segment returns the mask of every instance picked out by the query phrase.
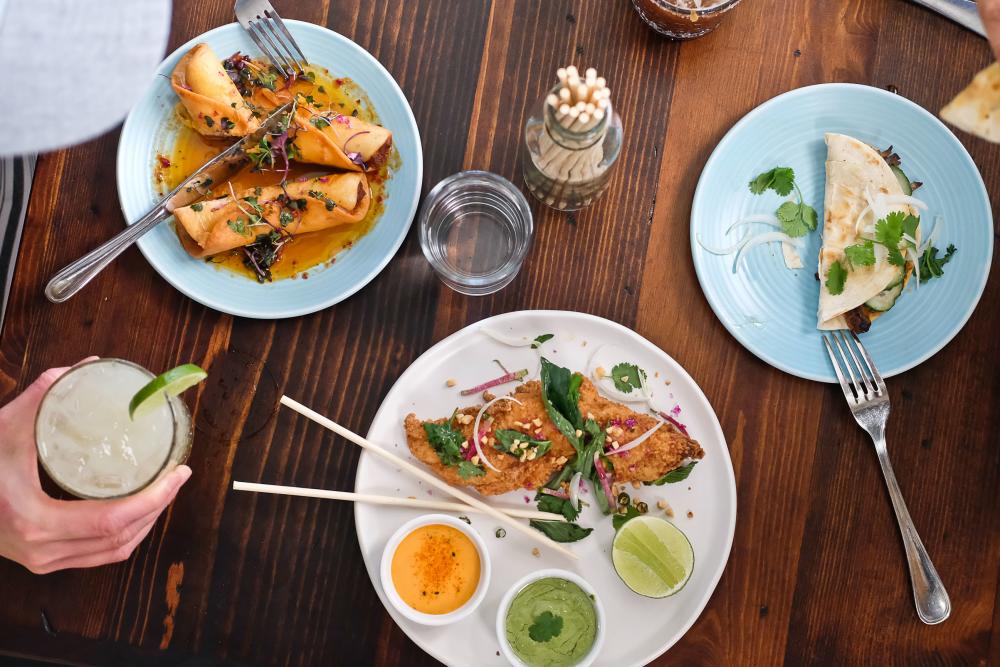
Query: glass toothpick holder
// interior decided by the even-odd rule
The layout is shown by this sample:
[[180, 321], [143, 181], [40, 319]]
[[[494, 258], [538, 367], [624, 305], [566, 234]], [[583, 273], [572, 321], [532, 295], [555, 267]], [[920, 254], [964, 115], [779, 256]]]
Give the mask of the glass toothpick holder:
[[568, 114], [550, 102], [563, 86], [557, 84], [540, 104], [540, 113], [529, 118], [525, 127], [525, 144], [522, 154], [523, 177], [528, 190], [540, 201], [557, 210], [574, 211], [589, 206], [602, 195], [607, 185], [611, 170], [621, 151], [623, 135], [622, 123], [607, 97], [599, 111]]

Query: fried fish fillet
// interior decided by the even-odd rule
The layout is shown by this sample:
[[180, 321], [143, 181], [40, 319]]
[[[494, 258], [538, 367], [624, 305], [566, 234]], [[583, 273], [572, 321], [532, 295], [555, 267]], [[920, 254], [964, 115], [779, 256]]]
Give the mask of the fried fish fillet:
[[[575, 456], [576, 450], [550, 420], [541, 399], [541, 385], [536, 380], [517, 387], [511, 394], [521, 405], [508, 401], [499, 401], [486, 412], [493, 419], [489, 430], [509, 429], [519, 431], [539, 440], [551, 440], [552, 446], [547, 453], [531, 461], [522, 461], [493, 447], [491, 440], [480, 447], [499, 472], [484, 467], [485, 475], [462, 479], [455, 466], [444, 466], [429, 441], [421, 419], [412, 413], [406, 416], [404, 424], [409, 448], [415, 457], [431, 468], [436, 475], [454, 486], [471, 486], [483, 495], [498, 495], [521, 489], [534, 490], [544, 485]], [[668, 423], [637, 447], [622, 454], [614, 454], [613, 442], [618, 442], [619, 450], [657, 424], [654, 416], [635, 412], [626, 406], [600, 396], [588, 378], [583, 380], [580, 397], [580, 412], [608, 430], [608, 453], [615, 470], [615, 481], [655, 481], [688, 459], [701, 459], [704, 453], [699, 444]], [[457, 416], [453, 426], [468, 439], [472, 438], [473, 423], [463, 424], [467, 420]], [[475, 417], [482, 406], [461, 409], [457, 414]], [[449, 417], [432, 423], [447, 424]]]

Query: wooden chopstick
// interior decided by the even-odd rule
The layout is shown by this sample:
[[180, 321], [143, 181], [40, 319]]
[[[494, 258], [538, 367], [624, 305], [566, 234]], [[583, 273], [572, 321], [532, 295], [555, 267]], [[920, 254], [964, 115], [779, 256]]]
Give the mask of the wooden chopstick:
[[[480, 509], [463, 503], [358, 493], [299, 487], [234, 481], [233, 490], [270, 494], [340, 500], [373, 504], [396, 506], [462, 513], [483, 513]], [[562, 515], [542, 511], [513, 508], [496, 508], [501, 512], [515, 518], [525, 519], [567, 521]]]
[[502, 522], [511, 528], [520, 532], [532, 539], [574, 560], [579, 558], [575, 553], [538, 531], [517, 521], [512, 517], [461, 490], [450, 485], [410, 462], [380, 447], [283, 394], [280, 403], [380, 457], [405, 470], [410, 474]]

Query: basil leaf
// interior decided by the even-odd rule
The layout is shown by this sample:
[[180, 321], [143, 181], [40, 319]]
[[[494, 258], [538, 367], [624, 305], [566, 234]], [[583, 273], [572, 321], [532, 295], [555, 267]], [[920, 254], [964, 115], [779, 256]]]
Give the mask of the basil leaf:
[[530, 520], [529, 525], [543, 533], [555, 542], [566, 543], [578, 541], [588, 536], [594, 530], [591, 528], [584, 528], [574, 523], [566, 523], [558, 521], [550, 521]]
[[645, 482], [646, 485], [660, 486], [669, 483], [676, 483], [687, 479], [694, 466], [696, 465], [697, 461], [692, 461], [687, 464], [679, 467], [667, 473], [660, 478], [652, 482]]
[[580, 385], [583, 379], [579, 373], [572, 373], [567, 369], [551, 363], [546, 358], [541, 357], [541, 382], [542, 386], [541, 397], [547, 413], [553, 423], [579, 453], [582, 445], [575, 431], [583, 424], [579, 408]]

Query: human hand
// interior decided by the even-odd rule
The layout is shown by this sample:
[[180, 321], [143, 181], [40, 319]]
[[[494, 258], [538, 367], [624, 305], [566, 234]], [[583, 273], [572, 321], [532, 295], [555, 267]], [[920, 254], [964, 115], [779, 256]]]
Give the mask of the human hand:
[[978, 0], [977, 5], [982, 20], [987, 32], [989, 41], [996, 58], [1000, 61], [1000, 0]]
[[152, 528], [160, 513], [174, 498], [179, 489], [191, 475], [190, 467], [179, 466], [134, 495], [114, 500], [55, 500], [42, 490], [38, 470], [34, 432], [35, 415], [44, 393], [69, 368], [54, 368], [45, 372], [19, 396], [0, 409], [0, 556], [19, 562], [34, 573], [42, 574], [62, 569], [90, 567], [126, 560]]

